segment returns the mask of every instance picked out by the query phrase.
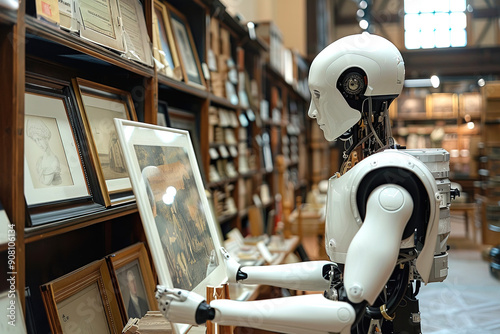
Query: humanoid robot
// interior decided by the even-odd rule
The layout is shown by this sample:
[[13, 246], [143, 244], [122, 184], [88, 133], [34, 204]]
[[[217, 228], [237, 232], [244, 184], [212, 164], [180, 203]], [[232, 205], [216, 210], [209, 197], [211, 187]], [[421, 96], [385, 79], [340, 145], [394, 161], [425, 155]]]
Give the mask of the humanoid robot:
[[388, 106], [401, 92], [404, 80], [404, 64], [401, 54], [393, 44], [379, 36], [363, 33], [342, 38], [328, 46], [317, 55], [310, 67], [309, 82], [312, 100], [308, 115], [316, 120], [328, 142], [338, 139], [344, 142], [344, 162], [339, 172], [330, 179], [326, 207], [325, 246], [331, 261], [314, 261], [273, 266], [242, 267], [224, 251], [228, 281], [252, 284], [263, 284], [298, 290], [317, 291], [321, 293], [254, 301], [215, 300], [207, 304], [202, 297], [192, 292], [158, 286], [157, 298], [161, 312], [169, 321], [197, 325], [209, 320], [219, 324], [250, 327], [285, 333], [309, 334], [330, 333], [420, 333], [420, 316], [416, 296], [421, 283], [444, 281], [447, 275], [447, 238], [449, 231], [449, 203], [453, 193], [447, 181], [449, 154], [442, 149], [422, 150], [404, 150], [393, 142], [389, 125]]

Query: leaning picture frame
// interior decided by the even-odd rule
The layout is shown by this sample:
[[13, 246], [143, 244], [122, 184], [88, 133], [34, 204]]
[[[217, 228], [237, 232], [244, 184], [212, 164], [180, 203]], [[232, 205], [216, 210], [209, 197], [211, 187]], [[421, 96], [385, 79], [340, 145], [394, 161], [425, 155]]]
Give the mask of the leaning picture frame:
[[117, 1], [113, 0], [104, 0], [100, 1], [88, 0], [79, 0], [78, 3], [79, 6], [77, 10], [80, 24], [80, 37], [88, 40], [92, 42], [119, 52], [124, 52], [125, 50], [123, 40], [122, 27], [120, 24], [121, 19]]
[[119, 307], [114, 292], [113, 284], [111, 279], [106, 261], [102, 259], [96, 261], [45, 284], [40, 286], [44, 306], [48, 317], [51, 333], [67, 333], [77, 330], [86, 333], [121, 333], [123, 325]]
[[176, 45], [179, 51], [184, 76], [186, 83], [200, 89], [206, 90], [207, 88], [198, 54], [190, 28], [189, 23], [185, 16], [175, 8], [169, 5], [167, 5], [169, 12], [169, 16]]
[[110, 255], [106, 257], [110, 271], [115, 287], [115, 293], [122, 311], [122, 315], [123, 323], [127, 323], [129, 318], [141, 318], [149, 311], [154, 311], [158, 310], [158, 305], [156, 301], [154, 292], [156, 288], [154, 277], [145, 245], [142, 243], [137, 243]]
[[[122, 145], [137, 202], [137, 204], [158, 278], [159, 284], [172, 288], [177, 288], [193, 291], [206, 297], [206, 286], [218, 286], [226, 281], [225, 265], [220, 251], [221, 243], [205, 191], [192, 143], [188, 131], [119, 119], [115, 119], [119, 140]], [[190, 326], [186, 324], [171, 324], [176, 333], [186, 333]]]
[[103, 209], [102, 205], [95, 203], [91, 185], [97, 184], [94, 174], [89, 171], [87, 167], [89, 162], [86, 158], [77, 137], [80, 124], [76, 118], [77, 111], [76, 102], [69, 83], [61, 83], [30, 76], [27, 80], [25, 91], [24, 142], [24, 189], [25, 199], [29, 216], [27, 220], [27, 226], [38, 226], [46, 223], [67, 220], [73, 217], [98, 211]]
[[153, 49], [155, 58], [164, 66], [160, 68], [159, 67], [158, 72], [176, 80], [183, 80], [183, 75], [180, 57], [176, 46], [172, 29], [170, 23], [168, 7], [159, 0], [154, 0], [153, 17], [153, 28], [154, 38]]
[[113, 123], [114, 118], [137, 120], [134, 104], [130, 93], [116, 88], [107, 86], [79, 78], [75, 78], [73, 83], [88, 144], [90, 155], [97, 174], [100, 188], [104, 198], [104, 205], [108, 207], [134, 200], [131, 184]]

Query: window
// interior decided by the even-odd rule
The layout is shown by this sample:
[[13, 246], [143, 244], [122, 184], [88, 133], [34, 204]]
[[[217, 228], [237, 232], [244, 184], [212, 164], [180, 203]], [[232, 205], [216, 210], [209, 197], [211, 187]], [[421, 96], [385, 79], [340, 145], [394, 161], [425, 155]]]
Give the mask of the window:
[[404, 19], [405, 39], [405, 45], [407, 49], [432, 48], [455, 47], [462, 47], [467, 44], [466, 25], [466, 0], [405, 0], [404, 5], [405, 15]]

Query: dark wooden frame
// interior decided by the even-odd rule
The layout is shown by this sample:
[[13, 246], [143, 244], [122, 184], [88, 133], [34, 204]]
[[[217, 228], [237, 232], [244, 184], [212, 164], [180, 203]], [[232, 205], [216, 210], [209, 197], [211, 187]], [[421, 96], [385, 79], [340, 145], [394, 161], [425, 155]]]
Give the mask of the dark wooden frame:
[[88, 191], [88, 195], [80, 197], [70, 198], [62, 198], [56, 201], [52, 201], [30, 205], [26, 201], [27, 213], [26, 226], [39, 226], [51, 222], [64, 221], [68, 221], [72, 218], [100, 211], [105, 208], [100, 204], [102, 198], [94, 198], [95, 194], [94, 189], [98, 183], [97, 178], [94, 172], [88, 169], [90, 162], [89, 156], [85, 151], [85, 147], [80, 144], [82, 126], [78, 114], [75, 98], [69, 83], [64, 83], [53, 80], [38, 78], [34, 76], [27, 77], [26, 92], [61, 99], [66, 108], [66, 114], [73, 136], [75, 146], [82, 169], [83, 175]]
[[[134, 200], [132, 189], [130, 184], [121, 186], [117, 189], [113, 190], [108, 189], [101, 162], [97, 149], [96, 144], [91, 125], [92, 121], [87, 114], [83, 97], [85, 95], [103, 100], [114, 101], [125, 106], [126, 119], [137, 121], [137, 117], [131, 95], [129, 92], [79, 78], [73, 80], [74, 87], [86, 137], [88, 144], [90, 156], [99, 181], [100, 190], [103, 195], [104, 205], [108, 207], [126, 202], [130, 202]], [[128, 176], [125, 178], [120, 178], [126, 183], [125, 179], [129, 180]]]

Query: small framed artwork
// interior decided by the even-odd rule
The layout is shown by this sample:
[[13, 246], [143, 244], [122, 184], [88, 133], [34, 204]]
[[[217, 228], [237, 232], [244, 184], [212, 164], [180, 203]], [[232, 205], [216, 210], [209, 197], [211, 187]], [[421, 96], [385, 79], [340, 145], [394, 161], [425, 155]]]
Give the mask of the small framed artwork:
[[168, 103], [164, 101], [159, 100], [158, 102], [157, 123], [159, 126], [167, 127], [171, 127], [171, 123], [169, 114], [168, 109]]
[[120, 16], [117, 1], [109, 0], [96, 1], [92, 0], [79, 0], [79, 5], [78, 12], [80, 16], [80, 36], [83, 38], [95, 43], [120, 52], [124, 52], [125, 50], [123, 40], [122, 28], [119, 23], [119, 18]]
[[154, 38], [153, 49], [155, 57], [164, 67], [158, 70], [167, 76], [177, 80], [183, 80], [181, 65], [170, 22], [168, 9], [160, 0], [154, 0], [153, 21]]
[[158, 310], [155, 294], [156, 286], [148, 256], [146, 249], [143, 243], [137, 243], [107, 257], [111, 275], [115, 284], [119, 303], [121, 304], [123, 317], [123, 322], [127, 323], [129, 318], [142, 318], [149, 310]]
[[457, 116], [458, 99], [456, 94], [450, 93], [433, 93], [427, 96], [426, 105], [427, 103], [428, 116], [435, 119], [452, 118]]
[[393, 103], [396, 107], [396, 117], [402, 119], [426, 119], [426, 99], [427, 98], [423, 97], [404, 95], [400, 95]]
[[73, 82], [89, 148], [92, 162], [96, 169], [100, 187], [103, 194], [106, 207], [134, 200], [133, 192], [120, 145], [118, 141], [113, 121], [114, 118], [137, 120], [131, 93], [78, 78]]
[[117, 300], [114, 295], [114, 289], [107, 265], [105, 260], [98, 260], [57, 279], [45, 284], [40, 287], [43, 300], [52, 333], [70, 333], [79, 329], [82, 333], [106, 333], [113, 334], [122, 332], [123, 324]]
[[173, 7], [168, 6], [172, 28], [177, 47], [178, 47], [185, 79], [186, 83], [187, 83], [201, 89], [206, 89], [206, 85], [197, 51], [195, 45], [193, 37], [187, 20], [185, 16]]
[[26, 334], [27, 330], [22, 309], [22, 306], [18, 294], [17, 290], [8, 290], [0, 293], [0, 307], [2, 311], [2, 321], [0, 321], [0, 332], [3, 334]]
[[[223, 259], [220, 251], [221, 243], [206, 194], [194, 151], [188, 131], [161, 127], [154, 125], [124, 120], [115, 119], [118, 135], [123, 148], [141, 218], [160, 284], [168, 287], [185, 289], [206, 296], [206, 286], [219, 286], [226, 278]], [[185, 333], [191, 327], [186, 324], [173, 324], [177, 333]]]
[[75, 118], [76, 112], [76, 103], [69, 87], [57, 83], [30, 78], [26, 85], [25, 94], [24, 187], [25, 200], [30, 214], [29, 225], [33, 226], [68, 218], [101, 209], [103, 207], [94, 203], [87, 177], [93, 177], [85, 169], [86, 163], [75, 136], [77, 123]]
[[460, 94], [459, 99], [460, 116], [463, 117], [467, 115], [478, 119], [481, 115], [482, 105], [482, 95], [478, 92], [468, 92]]

